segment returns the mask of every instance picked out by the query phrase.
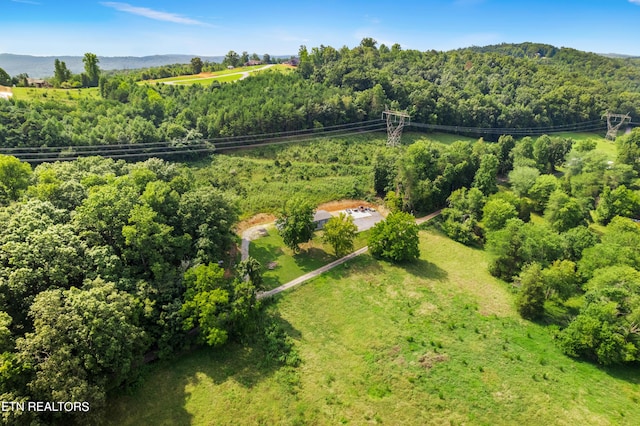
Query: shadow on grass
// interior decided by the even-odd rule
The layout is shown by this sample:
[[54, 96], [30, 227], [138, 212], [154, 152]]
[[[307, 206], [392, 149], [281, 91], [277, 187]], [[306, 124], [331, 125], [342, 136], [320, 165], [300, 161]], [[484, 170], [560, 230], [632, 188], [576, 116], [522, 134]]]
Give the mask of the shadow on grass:
[[258, 260], [262, 265], [265, 269], [268, 263], [273, 261], [283, 254], [283, 249], [275, 244], [262, 245], [258, 246], [259, 245], [252, 244], [250, 247], [250, 256]]
[[[274, 343], [262, 337], [260, 330], [250, 337], [251, 342], [244, 344], [232, 342], [218, 348], [201, 346], [170, 360], [159, 361], [150, 367], [143, 383], [129, 395], [114, 395], [110, 402], [111, 414], [108, 424], [129, 425], [147, 424], [168, 425], [186, 425], [195, 423], [194, 413], [202, 414], [207, 412], [208, 406], [221, 402], [220, 397], [224, 384], [228, 382], [249, 389], [270, 378], [283, 368], [291, 368], [276, 360], [272, 354], [271, 360], [267, 359], [268, 352], [277, 351], [276, 358], [282, 349], [279, 345], [274, 349]], [[296, 340], [301, 339], [301, 333], [287, 321], [273, 313], [257, 320], [265, 327], [271, 322], [276, 323], [287, 335]]]
[[335, 258], [320, 248], [311, 247], [293, 256], [294, 261], [299, 268], [306, 273], [317, 269], [335, 260]]
[[440, 281], [444, 281], [448, 279], [448, 275], [447, 271], [439, 267], [435, 264], [430, 262], [423, 259], [418, 259], [410, 263], [402, 264], [401, 265], [408, 273], [417, 277], [435, 280]]
[[623, 381], [637, 385], [640, 385], [640, 371], [637, 367], [637, 364], [630, 364], [626, 366], [622, 366], [602, 367], [602, 370], [612, 377], [617, 379]]

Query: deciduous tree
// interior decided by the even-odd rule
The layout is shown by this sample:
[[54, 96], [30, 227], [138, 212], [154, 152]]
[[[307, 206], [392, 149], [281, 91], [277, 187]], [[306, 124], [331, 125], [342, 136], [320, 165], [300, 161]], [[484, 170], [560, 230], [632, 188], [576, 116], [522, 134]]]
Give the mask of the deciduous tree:
[[502, 199], [498, 198], [488, 200], [484, 206], [483, 211], [483, 223], [488, 232], [499, 230], [504, 227], [508, 220], [514, 218], [518, 217], [517, 211], [513, 205]]
[[17, 200], [23, 192], [27, 189], [32, 171], [30, 165], [22, 162], [15, 157], [0, 154], [0, 201], [5, 203]]
[[202, 72], [203, 65], [204, 65], [200, 57], [195, 57], [191, 59], [191, 63], [192, 73], [194, 74], [198, 74]]
[[98, 64], [99, 60], [96, 54], [90, 53], [85, 53], [83, 59], [84, 67], [87, 78], [87, 87], [97, 87], [98, 85], [100, 74], [100, 70]]
[[358, 229], [353, 220], [353, 217], [342, 212], [339, 215], [328, 220], [323, 229], [323, 241], [328, 244], [331, 245], [334, 250], [336, 257], [341, 257], [353, 250], [353, 241], [356, 235], [357, 229]]
[[311, 240], [315, 227], [313, 222], [314, 208], [309, 202], [300, 197], [294, 197], [287, 201], [276, 222], [277, 227], [285, 245], [296, 253], [300, 250], [299, 245], [303, 243]]
[[34, 325], [33, 332], [28, 333], [16, 343], [22, 360], [33, 369], [33, 375], [29, 384], [34, 399], [44, 401], [88, 401], [96, 412], [105, 405], [107, 391], [119, 385], [130, 376], [136, 363], [140, 362], [147, 342], [144, 331], [137, 325], [141, 312], [141, 304], [131, 295], [117, 290], [114, 284], [97, 279], [85, 283], [82, 289], [72, 288], [68, 290], [56, 289], [44, 291], [37, 296], [30, 310]]
[[418, 229], [414, 218], [410, 214], [402, 212], [395, 212], [390, 214], [384, 221], [380, 222], [373, 227], [369, 239], [369, 249], [373, 256], [397, 262], [411, 261], [417, 259], [420, 254]]
[[211, 263], [207, 265], [202, 264], [187, 270], [184, 275], [185, 299], [181, 312], [184, 319], [184, 330], [190, 330], [196, 327], [200, 327], [199, 334], [204, 342], [211, 346], [219, 346], [226, 342], [228, 337], [228, 332], [226, 328], [226, 306], [231, 298], [227, 289], [224, 274], [224, 270], [217, 265]]
[[476, 174], [473, 182], [473, 186], [479, 189], [486, 196], [490, 195], [497, 192], [497, 175], [499, 164], [499, 162], [496, 156], [492, 154], [486, 154], [481, 158], [480, 166]]
[[533, 263], [522, 270], [518, 279], [520, 286], [520, 291], [517, 300], [517, 307], [519, 312], [524, 318], [532, 320], [538, 319], [542, 317], [544, 313], [544, 308], [545, 294], [542, 279], [542, 269], [539, 263]]

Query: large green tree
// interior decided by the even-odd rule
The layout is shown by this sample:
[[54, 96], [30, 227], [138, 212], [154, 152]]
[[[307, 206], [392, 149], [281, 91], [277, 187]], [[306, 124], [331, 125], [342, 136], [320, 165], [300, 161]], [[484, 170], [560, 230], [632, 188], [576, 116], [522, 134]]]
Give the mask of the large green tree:
[[539, 263], [534, 262], [523, 269], [518, 278], [518, 282], [520, 287], [520, 291], [517, 298], [517, 307], [519, 312], [524, 318], [532, 320], [538, 319], [542, 317], [544, 313], [545, 294], [541, 275], [542, 269]]
[[198, 74], [202, 72], [202, 69], [204, 65], [201, 58], [199, 57], [195, 57], [191, 59], [191, 63], [192, 73], [194, 74]]
[[300, 197], [293, 197], [286, 202], [276, 223], [279, 232], [283, 239], [285, 245], [296, 253], [300, 250], [299, 245], [303, 243], [311, 240], [315, 227], [313, 222], [314, 210], [313, 206], [306, 200]]
[[340, 257], [353, 250], [354, 243], [353, 242], [358, 229], [353, 220], [353, 217], [342, 212], [338, 216], [329, 219], [323, 228], [323, 241], [331, 246], [334, 250], [336, 257]]
[[637, 326], [640, 322], [640, 271], [625, 265], [615, 265], [598, 270], [585, 286], [587, 291], [584, 297], [584, 304], [579, 313], [559, 335], [559, 341], [564, 351], [571, 356], [581, 356], [605, 365], [633, 362], [640, 358], [640, 331]]
[[494, 154], [485, 154], [481, 159], [479, 168], [474, 178], [473, 186], [479, 189], [483, 194], [487, 196], [497, 192], [497, 174], [499, 166], [499, 160]]
[[534, 185], [537, 179], [540, 175], [538, 169], [531, 167], [521, 166], [513, 169], [508, 175], [511, 186], [513, 190], [517, 195], [522, 197], [528, 195], [530, 190]]
[[569, 196], [561, 190], [556, 190], [550, 195], [545, 212], [545, 218], [553, 229], [559, 232], [564, 232], [574, 227], [582, 225], [586, 225], [587, 211], [578, 200]]
[[640, 128], [636, 127], [629, 134], [619, 137], [616, 142], [618, 150], [618, 161], [625, 164], [631, 165], [635, 171], [640, 173]]
[[32, 372], [29, 385], [34, 401], [87, 401], [97, 413], [105, 405], [107, 392], [122, 383], [130, 377], [137, 363], [141, 362], [143, 353], [147, 345], [145, 334], [138, 324], [141, 313], [141, 304], [131, 295], [118, 290], [114, 284], [98, 279], [88, 282], [80, 289], [75, 287], [68, 290], [52, 289], [39, 294], [31, 307], [30, 314], [33, 319], [34, 329], [17, 342], [20, 357]]
[[15, 157], [7, 155], [0, 154], [0, 202], [6, 203], [17, 200], [23, 192], [27, 189], [32, 171], [29, 164], [21, 161]]
[[494, 198], [489, 200], [488, 200], [483, 209], [483, 223], [488, 232], [495, 231], [504, 227], [509, 219], [517, 218], [518, 214], [516, 208], [510, 203], [500, 198]]
[[385, 220], [376, 224], [370, 231], [369, 244], [369, 250], [374, 257], [386, 259], [395, 262], [405, 262], [415, 260], [420, 256], [418, 228], [412, 215], [402, 212], [395, 212], [390, 214]]
[[599, 200], [595, 213], [596, 222], [606, 225], [616, 216], [620, 216], [634, 218], [640, 214], [640, 196], [638, 193], [628, 189], [624, 184], [614, 189], [605, 186]]
[[98, 64], [99, 60], [96, 54], [90, 53], [85, 53], [83, 59], [85, 74], [87, 79], [86, 86], [91, 87], [97, 87], [98, 85], [100, 74], [100, 70]]
[[184, 330], [190, 330], [196, 327], [200, 328], [199, 334], [204, 342], [212, 346], [218, 346], [226, 342], [228, 337], [228, 332], [226, 328], [226, 316], [225, 307], [231, 298], [226, 286], [226, 281], [224, 277], [224, 270], [216, 264], [201, 264], [186, 271], [184, 275], [184, 284], [186, 289], [181, 313], [184, 318]]
[[56, 86], [58, 87], [71, 79], [71, 71], [67, 67], [65, 62], [55, 58], [54, 65], [54, 81]]

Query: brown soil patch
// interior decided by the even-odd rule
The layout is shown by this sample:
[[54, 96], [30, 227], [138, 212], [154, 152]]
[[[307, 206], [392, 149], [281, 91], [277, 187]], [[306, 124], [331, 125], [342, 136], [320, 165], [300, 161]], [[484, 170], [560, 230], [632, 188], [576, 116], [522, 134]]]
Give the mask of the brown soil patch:
[[264, 213], [260, 213], [256, 215], [239, 223], [236, 228], [238, 233], [242, 233], [245, 230], [251, 227], [258, 225], [270, 223], [276, 221], [276, 215]]
[[375, 204], [360, 200], [340, 200], [336, 201], [333, 201], [322, 204], [317, 207], [318, 210], [325, 210], [330, 212], [335, 211], [340, 211], [340, 210], [356, 208], [360, 206], [368, 207], [377, 209], [379, 206], [375, 205]]
[[449, 360], [449, 356], [446, 354], [430, 353], [425, 354], [418, 359], [419, 363], [423, 368], [428, 369], [432, 368], [436, 363], [445, 362]]

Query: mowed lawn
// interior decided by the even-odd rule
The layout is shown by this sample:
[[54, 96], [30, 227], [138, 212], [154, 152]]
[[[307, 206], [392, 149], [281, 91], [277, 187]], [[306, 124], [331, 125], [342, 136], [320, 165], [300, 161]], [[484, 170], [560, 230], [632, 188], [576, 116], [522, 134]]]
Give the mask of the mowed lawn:
[[520, 319], [514, 309], [513, 296], [507, 285], [494, 279], [486, 271], [487, 254], [458, 244], [432, 231], [421, 231], [421, 259], [413, 265], [394, 266], [365, 255], [277, 298], [269, 308], [279, 315], [295, 340], [302, 362], [299, 367], [263, 368], [260, 347], [230, 345], [221, 350], [202, 348], [174, 361], [154, 365], [144, 383], [134, 394], [113, 399], [108, 412], [111, 425], [254, 425], [338, 424], [437, 425], [445, 424], [486, 425], [640, 425], [640, 375], [636, 369], [605, 370], [564, 356], [555, 345], [550, 330]]
[[[321, 267], [337, 259], [331, 246], [322, 242], [322, 231], [316, 231], [313, 238], [310, 242], [301, 245], [300, 253], [295, 253], [284, 245], [282, 238], [273, 224], [265, 228], [269, 235], [250, 242], [249, 254], [260, 262], [263, 268], [263, 275], [265, 287], [269, 289], [275, 288], [303, 275]], [[369, 230], [358, 234], [354, 240], [354, 251], [367, 245]], [[267, 267], [272, 263], [272, 268]]]

